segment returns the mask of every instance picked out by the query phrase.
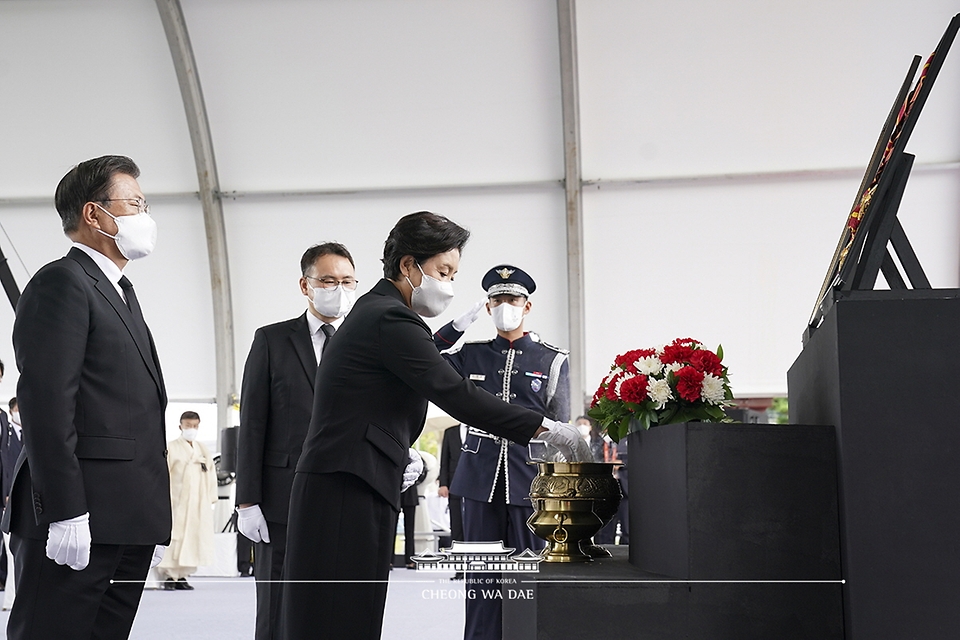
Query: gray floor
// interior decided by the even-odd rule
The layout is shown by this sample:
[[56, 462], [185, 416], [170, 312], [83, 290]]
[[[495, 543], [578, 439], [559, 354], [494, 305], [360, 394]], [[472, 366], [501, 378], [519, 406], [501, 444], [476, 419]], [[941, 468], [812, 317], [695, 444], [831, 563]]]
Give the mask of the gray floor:
[[[212, 639], [241, 640], [253, 637], [255, 614], [255, 586], [251, 578], [195, 578], [190, 581], [195, 587], [194, 592], [145, 590], [131, 636], [131, 640], [171, 640]], [[428, 638], [432, 640], [459, 640], [462, 636], [464, 602], [462, 598], [463, 582], [450, 582], [450, 574], [433, 574], [428, 578], [403, 568], [392, 571], [385, 614], [382, 638], [386, 640], [408, 640], [412, 638]], [[0, 623], [5, 629], [8, 612], [1, 612]]]

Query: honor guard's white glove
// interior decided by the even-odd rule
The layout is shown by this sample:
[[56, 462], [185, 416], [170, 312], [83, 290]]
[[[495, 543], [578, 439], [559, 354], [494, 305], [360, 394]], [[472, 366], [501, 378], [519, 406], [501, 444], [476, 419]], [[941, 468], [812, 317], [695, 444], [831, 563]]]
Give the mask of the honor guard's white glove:
[[242, 534], [253, 542], [261, 542], [270, 543], [270, 538], [266, 521], [258, 504], [247, 507], [237, 507], [236, 511], [238, 512], [237, 528]]
[[476, 321], [487, 302], [487, 298], [484, 298], [471, 307], [468, 311], [454, 320], [452, 324], [453, 328], [459, 332], [463, 332]]
[[58, 564], [68, 566], [77, 572], [86, 568], [90, 558], [91, 536], [89, 524], [89, 513], [85, 513], [80, 516], [65, 520], [50, 523], [48, 527], [48, 535], [46, 547], [46, 556]]
[[415, 484], [423, 471], [424, 465], [423, 460], [419, 454], [415, 449], [410, 448], [408, 451], [408, 457], [409, 461], [403, 473], [401, 492], [405, 491]]
[[551, 420], [545, 417], [541, 425], [547, 430], [539, 434], [537, 438], [555, 446], [559, 449], [567, 462], [590, 462], [594, 460], [589, 446], [583, 438], [577, 428], [570, 424]]
[[157, 567], [161, 563], [165, 553], [166, 547], [162, 545], [156, 545], [151, 562], [150, 567], [152, 568]]

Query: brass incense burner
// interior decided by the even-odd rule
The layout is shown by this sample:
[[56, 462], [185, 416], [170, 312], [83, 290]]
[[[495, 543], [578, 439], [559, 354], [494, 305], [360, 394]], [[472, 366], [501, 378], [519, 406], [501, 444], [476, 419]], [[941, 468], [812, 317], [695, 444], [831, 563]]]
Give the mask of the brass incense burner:
[[615, 464], [588, 462], [537, 462], [539, 472], [531, 484], [530, 495], [535, 513], [526, 522], [533, 533], [548, 543], [542, 554], [545, 562], [589, 562], [596, 557], [610, 554], [589, 541], [616, 513], [622, 497], [619, 483], [613, 475]]

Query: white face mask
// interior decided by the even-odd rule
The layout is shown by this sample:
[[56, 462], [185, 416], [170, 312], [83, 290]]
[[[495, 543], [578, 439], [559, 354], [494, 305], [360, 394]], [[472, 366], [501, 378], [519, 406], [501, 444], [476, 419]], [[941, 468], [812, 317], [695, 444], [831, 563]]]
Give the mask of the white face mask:
[[582, 437], [586, 439], [590, 436], [591, 429], [590, 425], [578, 425], [578, 429]]
[[187, 428], [182, 430], [182, 435], [183, 439], [189, 442], [195, 441], [198, 435], [198, 428]]
[[346, 290], [342, 284], [330, 289], [322, 288], [313, 288], [312, 302], [314, 307], [319, 314], [325, 317], [339, 318], [344, 316], [351, 310], [356, 298], [356, 290]]
[[420, 316], [430, 318], [438, 316], [445, 311], [453, 300], [454, 294], [452, 282], [442, 282], [424, 273], [421, 267], [417, 265], [422, 274], [422, 278], [420, 287], [414, 287], [408, 277], [408, 282], [413, 289], [411, 297], [411, 309]]
[[20, 416], [18, 411], [11, 411], [10, 417], [12, 422], [19, 425], [20, 424]]
[[525, 305], [519, 307], [506, 303], [503, 303], [491, 309], [491, 316], [496, 327], [499, 331], [510, 332], [515, 330], [523, 323], [524, 311]]
[[157, 224], [150, 215], [144, 212], [129, 216], [115, 216], [99, 205], [94, 203], [99, 208], [116, 221], [118, 229], [117, 233], [114, 237], [101, 230], [97, 229], [101, 234], [114, 239], [121, 254], [128, 260], [135, 260], [149, 255], [155, 247], [157, 236]]

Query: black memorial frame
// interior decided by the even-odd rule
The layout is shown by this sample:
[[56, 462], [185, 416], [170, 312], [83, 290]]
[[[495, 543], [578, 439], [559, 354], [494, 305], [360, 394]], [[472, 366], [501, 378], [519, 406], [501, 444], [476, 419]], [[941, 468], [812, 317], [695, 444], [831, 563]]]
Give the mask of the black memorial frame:
[[[904, 150], [960, 26], [960, 14], [954, 16], [914, 84], [921, 58], [915, 56], [884, 124], [843, 229], [803, 337], [804, 344], [816, 330], [834, 301], [836, 291], [869, 290], [874, 288], [878, 274], [882, 272], [890, 289], [931, 289], [930, 284], [897, 216], [898, 210], [915, 158]], [[902, 274], [891, 254], [890, 247], [896, 255], [903, 270]]]

